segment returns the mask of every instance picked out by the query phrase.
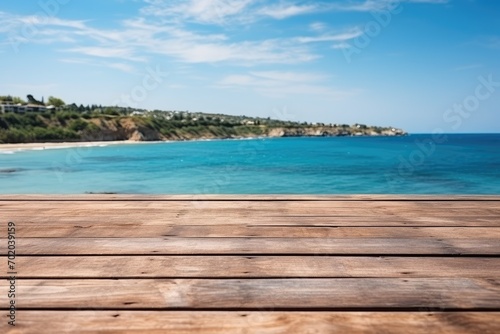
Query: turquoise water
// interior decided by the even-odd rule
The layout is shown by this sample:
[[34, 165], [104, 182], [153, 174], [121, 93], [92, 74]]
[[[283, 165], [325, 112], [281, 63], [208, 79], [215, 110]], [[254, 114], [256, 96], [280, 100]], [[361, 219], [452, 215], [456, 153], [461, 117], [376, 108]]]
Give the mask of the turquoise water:
[[128, 145], [112, 145], [100, 147], [36, 150], [0, 153], [0, 194], [74, 194], [104, 192], [142, 194], [361, 194], [500, 194], [500, 135], [482, 135], [446, 135], [445, 140], [429, 135], [414, 135], [406, 137], [372, 137], [294, 138], [159, 143]]

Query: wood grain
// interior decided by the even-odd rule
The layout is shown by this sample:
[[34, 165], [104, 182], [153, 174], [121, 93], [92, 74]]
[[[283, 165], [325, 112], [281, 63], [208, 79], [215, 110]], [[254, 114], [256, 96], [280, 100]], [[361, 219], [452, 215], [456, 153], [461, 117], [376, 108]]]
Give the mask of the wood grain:
[[[500, 255], [500, 243], [498, 239], [451, 239], [429, 238], [313, 238], [178, 238], [166, 237], [164, 238], [22, 238], [17, 241], [18, 248], [17, 255], [164, 255], [183, 254], [187, 255], [202, 254], [236, 255], [247, 254], [263, 254], [318, 255], [357, 254], [396, 255], [400, 254], [423, 255], [461, 255], [465, 254], [482, 255]], [[7, 244], [5, 239], [0, 239], [0, 253], [7, 255]]]
[[[455, 196], [363, 195], [344, 196], [276, 195], [207, 195], [153, 196], [121, 195], [22, 196], [0, 195], [1, 227], [6, 231], [5, 222], [16, 222], [16, 302], [18, 315], [16, 328], [8, 327], [6, 320], [0, 323], [1, 333], [236, 333], [499, 333], [500, 326], [500, 196]], [[6, 260], [1, 266], [0, 291], [8, 291]], [[0, 315], [6, 315], [7, 294], [0, 294]], [[7, 255], [5, 233], [0, 239], [0, 254]]]
[[[319, 309], [326, 310], [352, 309], [361, 310], [381, 309], [385, 310], [434, 308], [444, 311], [448, 309], [483, 309], [500, 310], [500, 282], [499, 278], [481, 279], [451, 278], [346, 278], [344, 279], [83, 279], [66, 280], [62, 279], [49, 279], [17, 280], [18, 296], [17, 301], [19, 310], [32, 308], [51, 309], [135, 309], [208, 309], [212, 310], [259, 309], [284, 310], [288, 309], [311, 310]], [[7, 287], [7, 280], [2, 280], [0, 286], [4, 292]], [[1, 305], [6, 305], [6, 294], [0, 296]]]
[[7, 217], [22, 226], [38, 228], [47, 224], [47, 229], [63, 225], [83, 226], [103, 224], [133, 226], [238, 225], [261, 226], [394, 226], [447, 227], [470, 226], [500, 227], [500, 201], [364, 201], [240, 201], [84, 201], [12, 201], [0, 201], [0, 208]]
[[491, 238], [500, 239], [500, 227], [410, 227], [406, 226], [392, 227], [348, 227], [306, 226], [289, 226], [261, 225], [255, 226], [238, 224], [226, 225], [170, 225], [150, 224], [146, 222], [134, 224], [118, 222], [87, 222], [79, 224], [72, 224], [64, 222], [53, 222], [47, 223], [28, 223], [18, 224], [17, 231], [20, 238], [117, 238], [157, 238], [161, 237], [204, 238], [256, 237], [263, 238], [392, 238], [433, 238], [474, 239]]
[[131, 226], [192, 226], [219, 225], [233, 226], [235, 225], [257, 227], [261, 226], [270, 227], [356, 227], [489, 227], [496, 228], [500, 227], [499, 215], [483, 215], [463, 216], [459, 214], [450, 214], [437, 217], [418, 215], [410, 217], [399, 217], [392, 215], [350, 216], [264, 216], [260, 217], [256, 215], [240, 216], [235, 216], [229, 213], [222, 213], [218, 215], [203, 215], [195, 216], [191, 213], [189, 217], [182, 216], [170, 217], [163, 214], [148, 213], [147, 216], [136, 210], [132, 213], [121, 212], [116, 214], [108, 213], [99, 214], [95, 213], [80, 213], [76, 214], [68, 213], [60, 216], [38, 213], [34, 215], [19, 213], [21, 209], [13, 213], [3, 212], [8, 218], [22, 226], [42, 226], [42, 230], [48, 229], [52, 226], [83, 226], [105, 224], [111, 226], [122, 225], [126, 227]]
[[10, 334], [24, 333], [28, 334], [79, 333], [151, 333], [156, 334], [165, 333], [188, 334], [192, 333], [207, 334], [270, 334], [315, 333], [319, 334], [336, 333], [342, 334], [347, 333], [396, 334], [403, 333], [426, 334], [494, 334], [500, 332], [500, 313], [492, 312], [330, 312], [269, 312], [264, 310], [257, 312], [190, 312], [126, 311], [23, 311], [22, 316], [23, 320], [13, 329], [7, 328], [5, 322], [0, 323], [0, 332]]
[[58, 257], [17, 257], [16, 262], [19, 269], [18, 278], [149, 278], [195, 278], [199, 277], [218, 278], [269, 278], [292, 277], [318, 278], [325, 277], [448, 277], [481, 278], [496, 277], [500, 271], [500, 258], [433, 258], [411, 257], [367, 257], [287, 256], [278, 257], [268, 256], [142, 256], [138, 257], [122, 256], [78, 257], [69, 256]]

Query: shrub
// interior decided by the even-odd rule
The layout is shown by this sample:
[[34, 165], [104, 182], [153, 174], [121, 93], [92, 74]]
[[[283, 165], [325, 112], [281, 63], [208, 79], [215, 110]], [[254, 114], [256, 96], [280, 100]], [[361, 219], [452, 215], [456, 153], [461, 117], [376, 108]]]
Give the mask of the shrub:
[[69, 126], [69, 129], [76, 132], [85, 130], [87, 128], [88, 124], [86, 121], [80, 119], [76, 119], [71, 122]]

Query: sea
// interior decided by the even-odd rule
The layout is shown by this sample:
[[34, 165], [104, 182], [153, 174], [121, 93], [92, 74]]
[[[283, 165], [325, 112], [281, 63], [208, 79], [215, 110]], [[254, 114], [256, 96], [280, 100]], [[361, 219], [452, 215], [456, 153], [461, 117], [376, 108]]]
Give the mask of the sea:
[[77, 148], [66, 147], [54, 149], [43, 149], [0, 151], [0, 194], [75, 194], [98, 193], [137, 194], [496, 194], [500, 194], [500, 134], [449, 134], [443, 135], [419, 134], [400, 137], [332, 137], [310, 138], [265, 138], [234, 140], [216, 140], [106, 145]]

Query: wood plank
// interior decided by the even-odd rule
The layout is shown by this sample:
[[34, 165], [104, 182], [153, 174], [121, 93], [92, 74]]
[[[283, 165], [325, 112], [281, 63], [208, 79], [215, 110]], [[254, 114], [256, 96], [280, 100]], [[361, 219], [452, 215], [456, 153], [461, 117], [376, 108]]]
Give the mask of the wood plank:
[[[71, 280], [51, 279], [17, 280], [17, 299], [18, 311], [34, 308], [47, 309], [114, 309], [129, 309], [140, 310], [155, 309], [170, 310], [174, 309], [231, 310], [295, 310], [350, 310], [357, 311], [382, 309], [386, 311], [431, 308], [438, 310], [467, 310], [476, 309], [498, 311], [500, 307], [500, 282], [499, 278], [481, 279], [449, 278], [360, 278], [356, 279], [347, 278], [343, 279], [154, 279], [99, 279]], [[0, 287], [4, 292], [7, 287], [8, 281], [0, 280]], [[6, 294], [1, 294], [0, 305], [6, 305]]]
[[380, 213], [391, 211], [410, 209], [434, 212], [452, 210], [461, 211], [465, 213], [470, 210], [474, 210], [478, 208], [498, 211], [500, 207], [500, 200], [498, 201], [365, 201], [361, 202], [353, 201], [231, 201], [172, 201], [168, 202], [156, 201], [34, 201], [0, 201], [0, 206], [4, 209], [18, 209], [28, 205], [42, 208], [51, 208], [59, 210], [64, 210], [68, 208], [84, 210], [89, 208], [104, 209], [142, 209], [147, 208], [151, 210], [192, 210], [203, 209], [204, 211], [212, 209], [241, 210], [260, 212], [286, 211], [291, 212], [330, 212], [334, 211], [345, 212], [355, 209], [365, 213], [368, 209], [376, 210]]
[[[496, 239], [405, 238], [178, 238], [167, 237], [163, 238], [17, 238], [17, 255], [139, 255], [210, 254], [231, 255], [254, 254], [327, 255], [353, 254], [368, 255], [398, 255], [402, 254], [417, 255], [500, 255], [500, 241]], [[0, 239], [0, 253], [7, 255], [7, 244], [6, 239]]]
[[[201, 225], [206, 224], [221, 225], [245, 224], [250, 225], [351, 226], [362, 226], [377, 224], [376, 226], [493, 226], [500, 227], [500, 206], [499, 202], [360, 202], [332, 202], [334, 206], [329, 202], [236, 202], [125, 202], [107, 202], [103, 201], [89, 202], [13, 202], [0, 202], [0, 207], [5, 217], [21, 225], [63, 223], [79, 225], [87, 223], [112, 223], [174, 225]], [[25, 211], [28, 206], [31, 211]]]
[[240, 237], [281, 238], [350, 238], [354, 237], [371, 238], [442, 238], [465, 239], [471, 238], [478, 239], [485, 238], [489, 239], [494, 238], [500, 240], [500, 227], [411, 227], [407, 226], [393, 227], [351, 227], [307, 226], [286, 226], [264, 225], [253, 226], [236, 224], [232, 225], [161, 225], [144, 222], [133, 224], [118, 222], [108, 222], [96, 221], [91, 223], [87, 222], [77, 225], [63, 222], [37, 223], [28, 223], [18, 224], [16, 232], [19, 238], [33, 238], [37, 237], [60, 238], [122, 238], [133, 237], [137, 238], [178, 237], [190, 238], [203, 237], [207, 238]]
[[268, 312], [264, 311], [256, 312], [189, 312], [125, 311], [24, 311], [15, 328], [7, 328], [5, 322], [0, 323], [0, 332], [9, 334], [100, 333], [167, 333], [186, 334], [190, 333], [209, 334], [247, 334], [334, 333], [361, 333], [384, 334], [408, 333], [423, 334], [491, 334], [500, 332], [500, 313], [494, 312], [380, 312]]
[[[16, 261], [18, 278], [172, 278], [263, 278], [304, 277], [308, 278], [361, 277], [382, 277], [386, 278], [403, 277], [445, 277], [486, 278], [498, 276], [500, 272], [500, 258], [432, 258], [410, 257], [336, 257], [314, 256], [305, 257], [289, 256], [280, 257], [264, 256], [173, 256], [142, 256], [138, 257], [116, 256], [82, 257], [65, 256], [61, 257], [18, 257]], [[8, 278], [7, 274], [2, 274], [1, 278]], [[9, 272], [6, 267], [3, 273]]]
[[500, 201], [420, 201], [377, 201], [365, 201], [361, 202], [351, 201], [336, 201], [332, 202], [322, 201], [206, 201], [172, 201], [168, 202], [154, 201], [75, 201], [71, 202], [59, 201], [0, 201], [0, 206], [4, 209], [18, 209], [29, 205], [41, 208], [52, 208], [56, 210], [78, 209], [83, 210], [91, 208], [102, 209], [117, 209], [130, 210], [147, 208], [151, 210], [194, 210], [201, 209], [205, 211], [213, 209], [240, 210], [245, 210], [259, 212], [271, 212], [282, 211], [303, 213], [313, 211], [313, 213], [327, 212], [348, 212], [353, 209], [363, 212], [370, 210], [376, 210], [380, 213], [391, 211], [410, 209], [433, 212], [452, 210], [461, 211], [465, 213], [470, 210], [474, 210], [478, 208], [498, 211], [500, 207]]
[[360, 217], [303, 217], [299, 216], [287, 217], [259, 217], [255, 216], [235, 217], [220, 215], [216, 216], [184, 217], [177, 217], [167, 218], [163, 216], [137, 210], [132, 214], [125, 215], [117, 210], [116, 215], [110, 214], [103, 215], [89, 214], [57, 216], [36, 214], [2, 213], [10, 221], [14, 221], [18, 226], [47, 225], [50, 229], [51, 224], [79, 226], [105, 224], [124, 224], [125, 226], [138, 225], [178, 226], [223, 225], [274, 226], [283, 227], [291, 226], [304, 227], [326, 226], [331, 227], [451, 227], [500, 227], [500, 216], [487, 216], [465, 217], [454, 216], [446, 217], [390, 217], [382, 216]]
[[[500, 312], [500, 302], [500, 257], [459, 257], [455, 255], [500, 255], [500, 196], [454, 196], [450, 197], [418, 196], [189, 196], [99, 196], [54, 196], [55, 200], [42, 196], [1, 196], [0, 208], [3, 218], [17, 222], [17, 295], [19, 327], [10, 332], [67, 332], [92, 330], [159, 332], [208, 332], [255, 333], [334, 332], [419, 332], [455, 333], [466, 332], [491, 333], [500, 331]], [[6, 239], [0, 239], [0, 252], [6, 254]], [[187, 312], [181, 310], [224, 310], [224, 312]], [[352, 256], [357, 254], [384, 254], [397, 256]], [[6, 295], [0, 295], [0, 305], [7, 305]], [[8, 281], [1, 280], [0, 291], [7, 287]], [[320, 310], [335, 310], [343, 312], [316, 312]], [[323, 256], [340, 253], [345, 256]]]
[[275, 194], [262, 194], [256, 195], [234, 194], [188, 194], [164, 195], [126, 194], [29, 194], [17, 195], [0, 194], [0, 201], [126, 201], [233, 201], [247, 201], [251, 200], [260, 201], [484, 201], [491, 200], [496, 201], [500, 200], [500, 195], [426, 195], [412, 194], [408, 195], [402, 194], [368, 194], [334, 195], [288, 194], [283, 195]]

